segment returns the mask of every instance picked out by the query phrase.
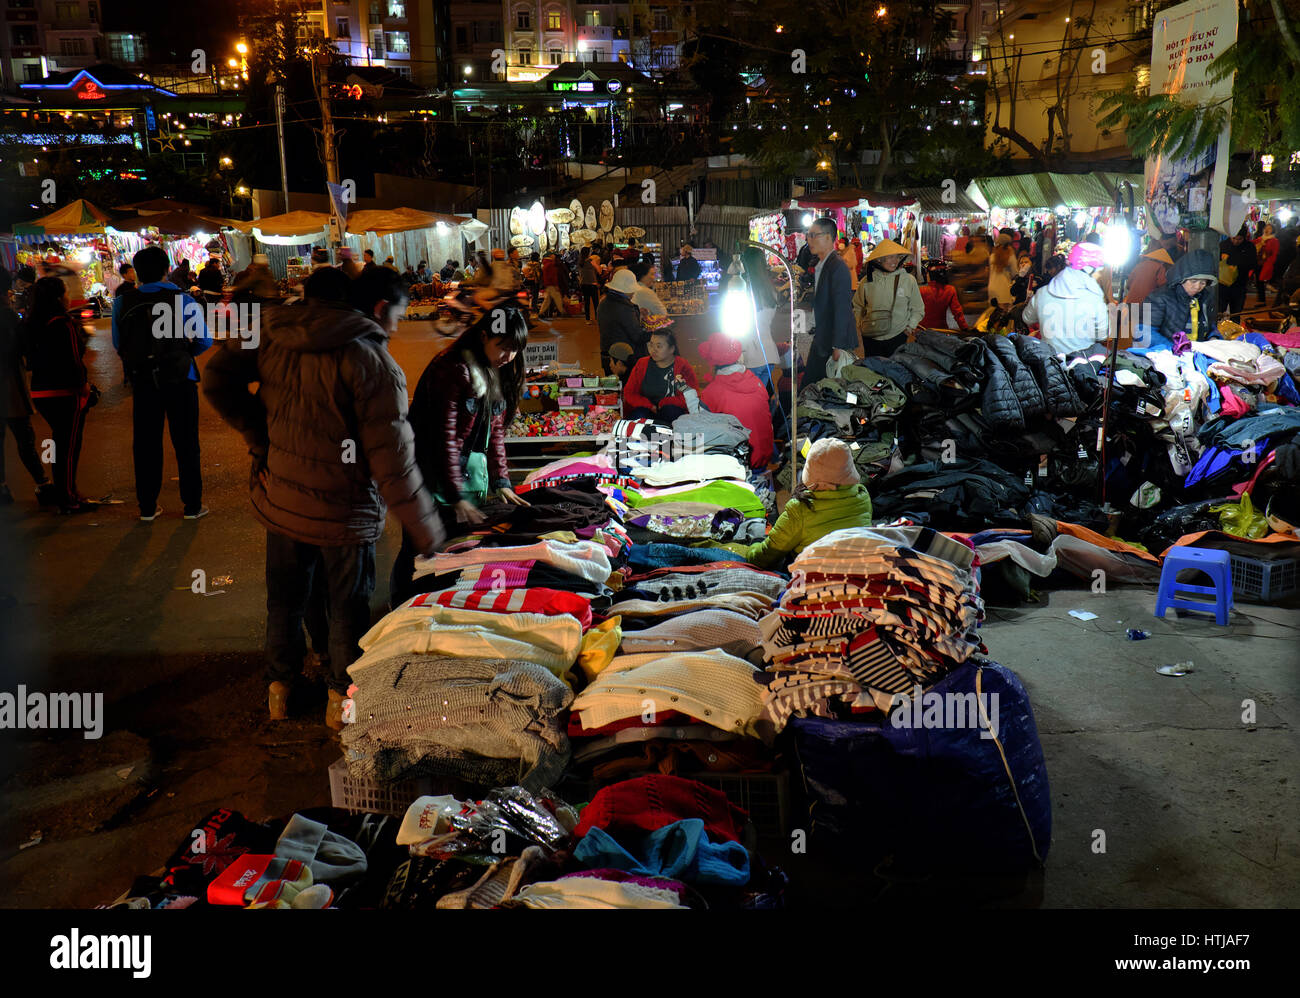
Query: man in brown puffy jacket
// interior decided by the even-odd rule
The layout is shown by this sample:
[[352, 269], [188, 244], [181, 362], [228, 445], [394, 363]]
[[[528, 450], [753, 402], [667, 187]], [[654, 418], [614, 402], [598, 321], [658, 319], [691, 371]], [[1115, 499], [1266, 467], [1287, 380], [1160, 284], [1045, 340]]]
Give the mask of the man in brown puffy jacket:
[[[264, 311], [259, 348], [247, 351], [234, 339], [207, 365], [203, 385], [210, 404], [248, 441], [254, 461], [250, 485], [255, 516], [267, 529], [267, 651], [271, 719], [286, 717], [289, 690], [305, 654], [302, 624], [316, 570], [328, 588], [330, 675], [326, 725], [341, 731], [348, 666], [359, 656], [358, 641], [370, 626], [370, 599], [375, 586], [375, 546], [384, 531], [386, 503], [423, 553], [432, 553], [446, 537], [416, 463], [413, 434], [407, 420], [408, 398], [404, 373], [389, 353], [386, 344], [406, 303], [398, 275], [378, 267], [351, 282], [338, 268], [321, 268], [305, 282], [305, 302]], [[252, 382], [261, 384], [255, 395], [248, 390]]]

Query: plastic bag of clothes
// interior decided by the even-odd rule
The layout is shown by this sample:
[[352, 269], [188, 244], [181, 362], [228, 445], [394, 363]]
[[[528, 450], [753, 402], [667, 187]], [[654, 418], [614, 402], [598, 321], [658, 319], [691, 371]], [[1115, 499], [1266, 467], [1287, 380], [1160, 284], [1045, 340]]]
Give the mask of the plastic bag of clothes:
[[1219, 522], [1223, 530], [1231, 534], [1253, 540], [1261, 538], [1269, 533], [1269, 525], [1266, 516], [1254, 507], [1249, 493], [1243, 495], [1240, 501], [1211, 507], [1210, 511], [1219, 515]]
[[[1005, 874], [1029, 870], [1046, 859], [1051, 836], [1051, 801], [1045, 762], [1028, 696], [1016, 674], [994, 662], [966, 662], [923, 694], [917, 722], [902, 726], [894, 724], [899, 707], [880, 725], [833, 721], [812, 717], [790, 721], [806, 787], [812, 799], [812, 834], [868, 863], [891, 853], [900, 867], [930, 871], [941, 868], [975, 874]], [[932, 704], [942, 703], [943, 721], [933, 725], [927, 712]], [[985, 705], [984, 714], [976, 714], [976, 700]]]

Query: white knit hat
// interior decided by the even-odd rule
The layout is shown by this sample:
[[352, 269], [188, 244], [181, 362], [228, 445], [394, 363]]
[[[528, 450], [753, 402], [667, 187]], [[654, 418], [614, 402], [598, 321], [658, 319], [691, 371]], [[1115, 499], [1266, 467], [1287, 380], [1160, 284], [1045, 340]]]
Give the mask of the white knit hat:
[[802, 482], [812, 491], [827, 491], [858, 484], [861, 480], [853, 461], [852, 453], [847, 444], [837, 438], [824, 438], [812, 444], [802, 471]]

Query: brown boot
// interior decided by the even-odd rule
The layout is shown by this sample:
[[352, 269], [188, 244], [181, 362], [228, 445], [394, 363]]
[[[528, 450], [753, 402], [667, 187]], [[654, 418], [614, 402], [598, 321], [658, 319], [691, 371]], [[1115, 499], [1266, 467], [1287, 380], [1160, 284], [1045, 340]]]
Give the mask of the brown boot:
[[270, 684], [268, 696], [268, 707], [271, 721], [278, 721], [287, 719], [287, 706], [290, 690], [289, 684], [277, 681]]
[[325, 725], [335, 732], [343, 730], [344, 723], [342, 718], [344, 695], [331, 689], [328, 693], [328, 699], [325, 717]]

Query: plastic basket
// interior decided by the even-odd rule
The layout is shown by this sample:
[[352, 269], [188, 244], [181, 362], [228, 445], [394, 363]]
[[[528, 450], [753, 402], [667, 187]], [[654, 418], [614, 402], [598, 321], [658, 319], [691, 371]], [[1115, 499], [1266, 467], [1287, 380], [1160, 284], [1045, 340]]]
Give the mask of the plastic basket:
[[1273, 602], [1296, 592], [1300, 587], [1300, 561], [1294, 558], [1265, 561], [1231, 553], [1231, 572], [1234, 596], [1259, 602]]
[[352, 775], [345, 760], [340, 758], [328, 770], [332, 803], [334, 807], [357, 813], [369, 813], [402, 816], [418, 797], [449, 792], [432, 777], [421, 777], [384, 784]]

